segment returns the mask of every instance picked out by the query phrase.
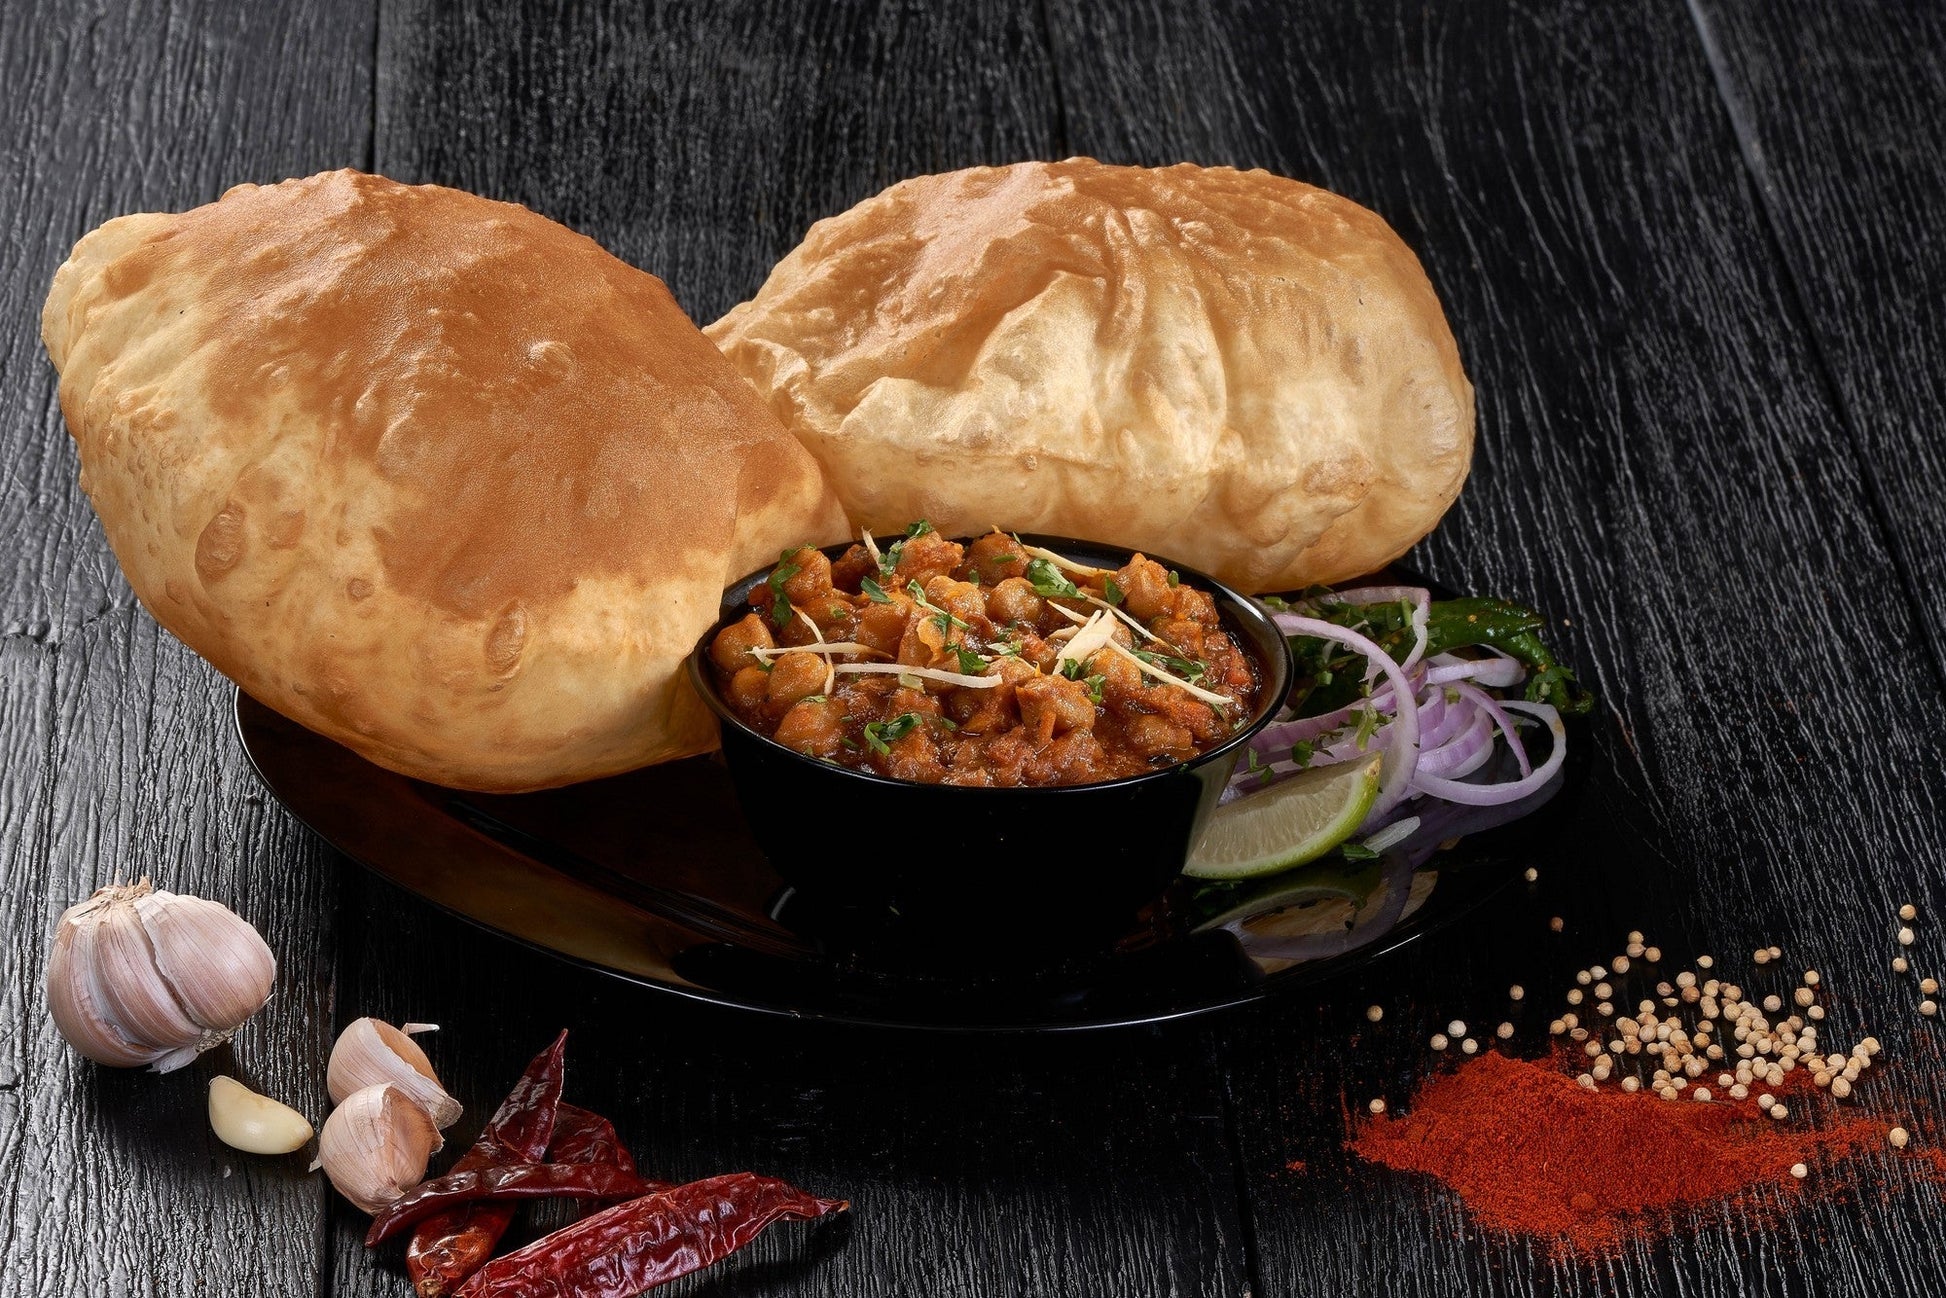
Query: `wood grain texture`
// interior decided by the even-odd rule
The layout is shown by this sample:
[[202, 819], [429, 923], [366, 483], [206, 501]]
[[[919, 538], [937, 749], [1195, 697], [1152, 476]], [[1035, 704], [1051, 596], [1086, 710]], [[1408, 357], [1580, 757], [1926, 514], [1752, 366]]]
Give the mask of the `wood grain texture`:
[[[0, 12], [0, 133], [7, 256], [0, 260], [0, 463], [0, 522], [10, 556], [0, 585], [0, 977], [0, 1290], [10, 1294], [304, 1294], [317, 1288], [323, 1189], [300, 1159], [248, 1160], [217, 1144], [203, 1117], [208, 1076], [227, 1070], [318, 1115], [330, 999], [332, 873], [328, 857], [258, 792], [231, 732], [228, 685], [136, 608], [77, 484], [75, 459], [54, 399], [55, 377], [37, 338], [45, 284], [73, 241], [96, 223], [126, 211], [196, 205], [240, 180], [266, 180], [364, 160], [369, 145], [371, 9], [367, 2], [303, 8], [170, 0], [69, 4], [21, 2]], [[41, 978], [54, 917], [101, 882], [144, 874], [164, 887], [219, 898], [256, 923], [282, 958], [273, 1001], [228, 1048], [166, 1078], [87, 1065], [64, 1046], [47, 1019]]]
[[[1564, 618], [1557, 634], [1614, 711], [1597, 742], [1585, 840], [1565, 844], [1538, 897], [1410, 954], [1345, 996], [1388, 1003], [1384, 1028], [1352, 1033], [1357, 1005], [1281, 1006], [1249, 1016], [1224, 1038], [1251, 1190], [1251, 1231], [1262, 1293], [1636, 1292], [1898, 1294], [1937, 1288], [1936, 1193], [1911, 1187], [1817, 1200], [1762, 1226], [1763, 1206], [1683, 1223], [1670, 1245], [1633, 1248], [1608, 1265], [1554, 1264], [1543, 1250], [1479, 1236], [1453, 1201], [1430, 1186], [1346, 1163], [1339, 1112], [1381, 1092], [1399, 1101], [1430, 1062], [1421, 1043], [1450, 1017], [1499, 1020], [1510, 981], [1551, 991], [1521, 1019], [1530, 1046], [1572, 968], [1619, 952], [1626, 929], [1653, 929], [1670, 954], [1745, 952], [1773, 940], [1844, 993], [1834, 1034], [1865, 1024], [1909, 1063], [1862, 1094], [1894, 1116], [1941, 1113], [1937, 1027], [1912, 1013], [1917, 994], [1887, 973], [1892, 907], [1908, 898], [1937, 914], [1946, 824], [1936, 772], [1946, 754], [1928, 717], [1942, 702], [1921, 622], [1900, 592], [1897, 560], [1798, 318], [1694, 31], [1675, 5], [1245, 5], [1207, 12], [1153, 4], [1054, 7], [1055, 41], [1074, 148], [1118, 161], [1257, 164], [1329, 186], [1375, 207], [1417, 248], [1444, 298], [1480, 395], [1481, 437], [1474, 475], [1459, 506], [1413, 560], [1451, 586], [1532, 599]], [[1571, 921], [1559, 940], [1544, 929], [1548, 913]]]
[[[340, 1012], [436, 1020], [443, 1028], [427, 1045], [446, 1085], [470, 1107], [452, 1146], [462, 1150], [528, 1058], [562, 1026], [570, 1030], [568, 1098], [611, 1116], [647, 1173], [681, 1179], [734, 1170], [766, 1171], [855, 1204], [851, 1221], [782, 1230], [680, 1292], [717, 1295], [1053, 1295], [1241, 1294], [1241, 1240], [1211, 1043], [1202, 1027], [1053, 1039], [984, 1040], [803, 1025], [685, 1005], [577, 970], [462, 926], [376, 880], [360, 879], [348, 904]], [[363, 1216], [333, 1203], [335, 1295], [403, 1293], [397, 1249], [374, 1256], [362, 1247]]]
[[399, 180], [444, 182], [526, 205], [595, 237], [618, 256], [661, 277], [696, 320], [709, 321], [752, 293], [813, 220], [834, 214], [908, 175], [1047, 154], [1057, 147], [1058, 110], [1037, 12], [1032, 1], [947, 7], [864, 0], [814, 4], [607, 3], [563, 8], [543, 0], [441, 5], [421, 0], [387, 0], [382, 12], [376, 147], [377, 168]]
[[[671, 1005], [569, 970], [464, 930], [376, 882], [359, 882], [341, 982], [340, 1019], [367, 1012], [441, 1021], [438, 1058], [477, 1121], [558, 1025], [573, 1028], [571, 1095], [615, 1117], [644, 1165], [679, 1177], [746, 1168], [782, 1174], [857, 1205], [851, 1225], [775, 1232], [747, 1256], [693, 1283], [692, 1294], [1237, 1294], [1244, 1286], [1234, 1187], [1209, 1036], [1200, 1029], [1081, 1042], [989, 1042], [805, 1028]], [[696, 319], [708, 320], [751, 293], [808, 226], [909, 174], [1052, 152], [1058, 119], [1038, 14], [1032, 5], [606, 5], [567, 11], [544, 5], [388, 3], [380, 45], [377, 162], [387, 173], [516, 199], [587, 232], [624, 258], [661, 276]], [[360, 1222], [334, 1213], [334, 1293], [397, 1293], [396, 1256], [377, 1264], [359, 1245]]]
[[1946, 131], [1946, 8], [1926, 3], [1884, 4], [1869, 16], [1819, 4], [1700, 0], [1691, 5], [1771, 228], [1783, 252], [1796, 301], [1808, 318], [1819, 364], [1838, 394], [1847, 430], [1907, 585], [1927, 615], [1926, 647], [1946, 677], [1946, 623], [1937, 594], [1946, 584], [1946, 457], [1938, 435], [1946, 404], [1946, 247], [1937, 216], [1946, 173], [1938, 142]]

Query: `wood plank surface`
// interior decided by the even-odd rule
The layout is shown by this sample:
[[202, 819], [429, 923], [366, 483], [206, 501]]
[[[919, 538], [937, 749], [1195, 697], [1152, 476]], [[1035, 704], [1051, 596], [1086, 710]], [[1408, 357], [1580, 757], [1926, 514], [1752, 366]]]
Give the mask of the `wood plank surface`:
[[1946, 187], [1946, 159], [1939, 146], [1946, 129], [1946, 7], [1923, 2], [1880, 5], [1867, 18], [1845, 7], [1792, 1], [1698, 0], [1690, 5], [1730, 110], [1771, 231], [1781, 246], [1797, 306], [1808, 316], [1818, 370], [1837, 392], [1849, 440], [1861, 460], [1872, 506], [1890, 536], [1905, 588], [1926, 612], [1926, 649], [1946, 677], [1946, 617], [1937, 593], [1946, 586], [1946, 456], [1939, 433], [1946, 400], [1946, 251], [1937, 212]]
[[[1499, 1020], [1511, 981], [1551, 991], [1517, 1017], [1531, 1049], [1572, 968], [1618, 953], [1627, 929], [1653, 930], [1671, 955], [1743, 953], [1777, 941], [1794, 968], [1817, 967], [1843, 996], [1831, 1027], [1853, 1041], [1862, 1023], [1908, 1064], [1861, 1090], [1861, 1103], [1900, 1118], [1941, 1112], [1937, 1025], [1917, 1018], [1914, 988], [1889, 974], [1893, 907], [1907, 899], [1938, 915], [1946, 841], [1935, 714], [1943, 701], [1921, 621], [1900, 589], [1899, 563], [1764, 228], [1763, 215], [1688, 16], [1675, 4], [1397, 5], [1054, 6], [1054, 32], [1073, 147], [1114, 161], [1258, 164], [1339, 190], [1379, 210], [1419, 252], [1444, 299], [1480, 395], [1476, 469], [1460, 504], [1412, 560], [1453, 587], [1530, 599], [1563, 618], [1556, 634], [1613, 710], [1594, 746], [1596, 798], [1536, 894], [1383, 968], [1318, 1008], [1293, 1003], [1245, 1016], [1224, 1037], [1250, 1192], [1249, 1230], [1260, 1293], [1917, 1293], [1938, 1286], [1937, 1195], [1890, 1161], [1867, 1169], [1887, 1190], [1803, 1196], [1766, 1229], [1763, 1206], [1679, 1222], [1675, 1240], [1592, 1266], [1553, 1262], [1545, 1250], [1480, 1235], [1450, 1198], [1425, 1183], [1353, 1165], [1339, 1149], [1344, 1111], [1379, 1093], [1400, 1102], [1432, 1062], [1422, 1043], [1451, 1017]], [[1353, 1031], [1366, 998], [1389, 1008], [1383, 1026]], [[1831, 63], [1844, 67], [1845, 25], [1833, 22]]]
[[[443, 1023], [437, 1056], [477, 1120], [558, 1026], [572, 1027], [571, 1095], [615, 1117], [645, 1167], [683, 1176], [749, 1168], [785, 1175], [857, 1205], [852, 1223], [816, 1231], [784, 1230], [686, 1292], [862, 1295], [1237, 1294], [1245, 1287], [1234, 1185], [1209, 1034], [1199, 1027], [1080, 1040], [994, 1042], [811, 1027], [684, 1007], [571, 970], [469, 931], [375, 881], [354, 884], [338, 1015], [393, 1014]], [[705, 322], [753, 292], [808, 225], [909, 174], [1053, 152], [1059, 115], [1034, 5], [612, 5], [560, 14], [509, 4], [388, 3], [383, 7], [376, 150], [380, 168], [399, 179], [453, 184], [522, 202], [587, 232], [624, 258], [663, 277], [693, 317]], [[358, 1243], [362, 1219], [341, 1208], [334, 1210], [335, 1294], [396, 1294], [396, 1256], [377, 1264]]]
[[[0, 159], [7, 256], [0, 260], [0, 532], [12, 542], [0, 602], [0, 1295], [405, 1294], [396, 1254], [366, 1254], [362, 1220], [292, 1160], [244, 1160], [217, 1145], [202, 1118], [208, 1076], [229, 1070], [322, 1116], [324, 1059], [334, 1027], [362, 1013], [443, 1023], [429, 1047], [474, 1130], [530, 1054], [570, 1027], [570, 1097], [610, 1114], [651, 1173], [770, 1170], [859, 1205], [848, 1224], [779, 1230], [742, 1259], [670, 1291], [694, 1295], [1492, 1294], [1901, 1295], [1940, 1292], [1939, 1191], [1886, 1154], [1849, 1189], [1769, 1197], [1591, 1265], [1480, 1232], [1436, 1186], [1355, 1163], [1341, 1147], [1349, 1116], [1375, 1093], [1400, 1104], [1432, 1063], [1423, 1041], [1450, 1018], [1515, 1021], [1532, 1050], [1571, 973], [1644, 928], [1671, 953], [1735, 959], [1771, 940], [1830, 987], [1834, 1037], [1882, 1036], [1889, 1065], [1860, 1088], [1859, 1105], [1946, 1141], [1941, 1027], [1886, 970], [1897, 903], [1946, 913], [1940, 586], [1946, 547], [1938, 446], [1946, 253], [1930, 219], [1946, 188], [1941, 18], [1936, 6], [1890, 4], [1868, 18], [1793, 0], [1459, 5], [1037, 0], [961, 5], [334, 0], [288, 5], [226, 0], [16, 0], [0, 10]], [[1077, 151], [1116, 161], [1262, 164], [1374, 206], [1421, 252], [1480, 392], [1481, 442], [1466, 497], [1411, 561], [1452, 587], [1530, 599], [1561, 617], [1555, 636], [1602, 694], [1573, 840], [1474, 920], [1316, 995], [1197, 1023], [1068, 1039], [960, 1040], [758, 1021], [662, 1000], [487, 937], [352, 869], [264, 801], [230, 733], [227, 685], [137, 609], [80, 491], [37, 326], [46, 279], [80, 233], [119, 212], [203, 203], [231, 185], [350, 164], [524, 201], [662, 276], [699, 321], [748, 296], [808, 224], [916, 172]], [[276, 998], [230, 1047], [169, 1078], [93, 1068], [65, 1049], [47, 1021], [40, 977], [53, 917], [102, 881], [139, 874], [235, 905], [282, 955]], [[1946, 939], [1921, 923], [1918, 963], [1946, 969]]]
[[[0, 1291], [9, 1294], [308, 1294], [318, 1283], [324, 1189], [296, 1160], [245, 1160], [216, 1143], [203, 1114], [208, 1076], [226, 1070], [321, 1115], [323, 1050], [329, 1025], [334, 869], [330, 857], [267, 802], [245, 767], [231, 729], [228, 684], [138, 610], [77, 484], [74, 453], [54, 399], [55, 376], [38, 342], [39, 308], [49, 278], [72, 243], [96, 223], [127, 211], [183, 207], [213, 199], [231, 184], [365, 162], [369, 144], [371, 7], [367, 2], [304, 7], [182, 0], [21, 2], [0, 13], [0, 133], [7, 255], [0, 262], [0, 463], [0, 525], [10, 552], [0, 592], [0, 1022]], [[163, 887], [222, 899], [257, 924], [282, 960], [273, 1001], [228, 1047], [169, 1077], [95, 1068], [66, 1049], [47, 1018], [41, 978], [55, 916], [102, 882], [146, 874]]]

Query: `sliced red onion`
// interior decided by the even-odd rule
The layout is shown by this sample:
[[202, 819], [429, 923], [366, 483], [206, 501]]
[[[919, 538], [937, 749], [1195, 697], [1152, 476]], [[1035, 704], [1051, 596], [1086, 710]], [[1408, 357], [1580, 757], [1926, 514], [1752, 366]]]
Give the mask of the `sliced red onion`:
[[1518, 684], [1526, 678], [1526, 668], [1515, 659], [1499, 657], [1472, 660], [1458, 659], [1451, 663], [1441, 662], [1447, 655], [1438, 655], [1429, 665], [1424, 679], [1427, 684], [1440, 685], [1470, 680], [1482, 686], [1505, 688]]
[[1381, 853], [1410, 837], [1418, 828], [1421, 822], [1419, 816], [1407, 816], [1377, 831], [1364, 840], [1362, 845], [1370, 851]]
[[1423, 749], [1420, 758], [1417, 777], [1436, 776], [1455, 779], [1477, 768], [1492, 751], [1494, 740], [1494, 722], [1485, 712], [1475, 712], [1473, 723], [1448, 743]]
[[1553, 737], [1552, 751], [1543, 763], [1520, 780], [1494, 784], [1475, 785], [1432, 775], [1414, 776], [1413, 787], [1417, 790], [1451, 802], [1475, 806], [1491, 806], [1516, 801], [1527, 796], [1546, 784], [1560, 768], [1566, 757], [1566, 732], [1558, 711], [1549, 704], [1507, 700], [1499, 707], [1540, 718], [1549, 728]]
[[1531, 762], [1513, 721], [1497, 699], [1472, 684], [1461, 682], [1454, 687], [1467, 702], [1471, 703], [1492, 719], [1495, 725], [1506, 738], [1523, 777], [1532, 774]]
[[1379, 815], [1398, 803], [1408, 793], [1419, 755], [1419, 711], [1414, 686], [1396, 661], [1368, 637], [1322, 620], [1282, 612], [1274, 617], [1282, 631], [1345, 645], [1364, 656], [1391, 683], [1396, 703], [1395, 718], [1386, 728], [1390, 742], [1382, 773], [1379, 795], [1370, 814]]

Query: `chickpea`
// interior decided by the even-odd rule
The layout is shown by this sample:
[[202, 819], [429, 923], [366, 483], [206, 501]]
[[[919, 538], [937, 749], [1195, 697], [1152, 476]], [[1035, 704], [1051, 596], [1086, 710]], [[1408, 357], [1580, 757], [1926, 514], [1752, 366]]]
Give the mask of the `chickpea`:
[[754, 663], [747, 651], [752, 648], [774, 648], [775, 643], [768, 626], [760, 615], [752, 613], [720, 631], [710, 647], [710, 659], [723, 672], [734, 673]]
[[1167, 570], [1138, 553], [1113, 577], [1125, 596], [1123, 607], [1132, 616], [1145, 623], [1172, 610], [1176, 591], [1168, 585]]
[[901, 545], [895, 570], [897, 584], [902, 587], [909, 581], [917, 579], [923, 585], [933, 577], [949, 574], [959, 567], [964, 554], [964, 548], [940, 536], [934, 531], [904, 541]]
[[774, 735], [776, 742], [801, 753], [822, 758], [834, 757], [839, 751], [844, 737], [841, 706], [831, 699], [818, 700], [806, 699], [795, 703], [780, 721]]
[[1017, 686], [1016, 695], [1024, 726], [1040, 735], [1044, 741], [1067, 731], [1092, 729], [1096, 713], [1085, 686], [1080, 682], [1057, 676], [1044, 676]]
[[827, 666], [820, 656], [810, 653], [788, 652], [776, 660], [769, 674], [767, 695], [768, 701], [773, 710], [782, 711], [806, 697], [823, 692]]
[[1028, 561], [1028, 555], [1012, 537], [1004, 533], [991, 532], [975, 540], [968, 550], [966, 568], [984, 584], [992, 586], [1008, 579], [1018, 579], [1024, 575]]
[[939, 758], [936, 744], [923, 725], [891, 743], [888, 753], [880, 756], [880, 763], [885, 774], [895, 778], [931, 783], [943, 781], [945, 769]]
[[858, 612], [854, 632], [857, 641], [889, 656], [896, 656], [906, 628], [908, 606], [899, 603], [887, 604], [869, 603]]
[[1046, 603], [1023, 577], [1009, 577], [999, 582], [987, 595], [985, 613], [997, 625], [1016, 623], [1037, 624], [1045, 612]]
[[799, 565], [800, 571], [784, 581], [783, 588], [786, 598], [801, 608], [809, 609], [811, 605], [824, 601], [832, 592], [831, 563], [820, 551], [806, 547], [793, 552], [784, 562]]
[[926, 582], [924, 588], [927, 599], [933, 605], [970, 624], [973, 618], [986, 617], [987, 601], [981, 587], [969, 582], [961, 582], [945, 576], [937, 576]]
[[1130, 745], [1144, 756], [1150, 758], [1166, 756], [1180, 760], [1194, 753], [1194, 738], [1188, 728], [1159, 715], [1137, 714], [1126, 719], [1123, 724], [1124, 733]]
[[767, 700], [770, 674], [758, 666], [752, 665], [738, 670], [731, 680], [727, 693], [732, 704], [737, 710], [748, 713], [761, 708]]

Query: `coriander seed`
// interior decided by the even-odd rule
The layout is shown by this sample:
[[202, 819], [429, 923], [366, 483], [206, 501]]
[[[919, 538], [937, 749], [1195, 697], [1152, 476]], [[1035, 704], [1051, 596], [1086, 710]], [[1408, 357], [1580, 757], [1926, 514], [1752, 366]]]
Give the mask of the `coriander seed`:
[[1381, 1005], [1373, 1004], [1366, 1009], [1365, 1016], [1370, 1023], [1377, 1023], [1381, 1021], [1383, 1017], [1383, 1009]]
[[1902, 1149], [1906, 1147], [1910, 1139], [1909, 1132], [1901, 1126], [1894, 1126], [1888, 1132], [1888, 1141], [1893, 1148]]

